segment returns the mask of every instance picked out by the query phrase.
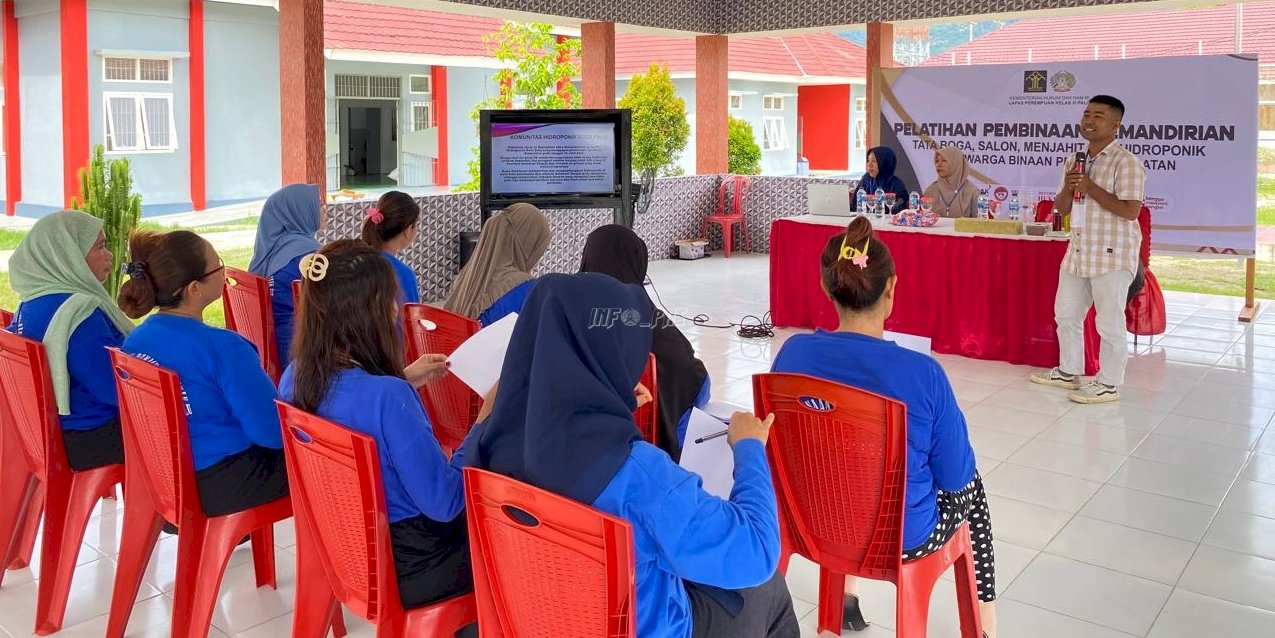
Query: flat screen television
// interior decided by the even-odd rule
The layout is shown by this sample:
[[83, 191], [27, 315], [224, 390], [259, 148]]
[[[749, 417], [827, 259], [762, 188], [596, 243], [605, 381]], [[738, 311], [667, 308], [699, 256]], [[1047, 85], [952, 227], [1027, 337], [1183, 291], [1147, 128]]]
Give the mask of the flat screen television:
[[631, 120], [629, 111], [617, 109], [579, 109], [575, 110], [482, 110], [479, 119], [481, 177], [480, 202], [485, 213], [519, 202], [527, 202], [542, 208], [570, 209], [609, 208], [615, 210], [617, 219], [631, 218]]

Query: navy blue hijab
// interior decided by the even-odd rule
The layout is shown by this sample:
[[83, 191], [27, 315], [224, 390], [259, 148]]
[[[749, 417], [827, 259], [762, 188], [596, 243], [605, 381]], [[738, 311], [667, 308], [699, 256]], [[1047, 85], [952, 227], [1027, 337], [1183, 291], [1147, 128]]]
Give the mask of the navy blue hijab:
[[893, 192], [906, 199], [907, 191], [906, 187], [900, 179], [896, 177], [895, 172], [897, 165], [897, 158], [892, 149], [882, 146], [869, 149], [868, 154], [876, 158], [878, 169], [878, 175], [874, 178], [865, 172], [861, 179], [859, 187], [863, 189], [868, 193], [873, 193], [877, 188], [881, 188], [884, 192]]
[[553, 274], [542, 276], [524, 303], [507, 351], [492, 412], [464, 446], [465, 463], [499, 473], [587, 504], [594, 502], [628, 458], [632, 442], [642, 439], [632, 416], [637, 402], [633, 391], [644, 369], [652, 342], [652, 305], [642, 287], [621, 283], [605, 274], [585, 273], [573, 275]]

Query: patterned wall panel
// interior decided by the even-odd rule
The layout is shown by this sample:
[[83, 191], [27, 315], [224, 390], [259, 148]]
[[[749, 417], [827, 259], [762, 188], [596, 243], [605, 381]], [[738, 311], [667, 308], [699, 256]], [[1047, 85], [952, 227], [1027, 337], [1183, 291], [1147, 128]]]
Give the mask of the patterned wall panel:
[[[422, 210], [420, 231], [414, 244], [399, 257], [417, 273], [422, 295], [425, 300], [438, 300], [445, 297], [459, 269], [459, 236], [462, 231], [477, 231], [480, 225], [477, 193], [460, 193], [417, 198]], [[653, 260], [672, 258], [676, 240], [699, 237], [703, 218], [716, 210], [721, 175], [668, 178], [659, 180], [650, 208], [635, 220], [634, 229], [647, 243]], [[754, 176], [745, 207], [745, 219], [748, 224], [754, 252], [769, 252], [769, 226], [775, 218], [804, 214], [807, 210], [807, 184], [814, 182], [845, 182], [841, 180]], [[535, 274], [577, 271], [586, 236], [597, 227], [611, 222], [610, 210], [547, 210], [546, 214], [552, 231], [552, 241]], [[366, 212], [374, 200], [339, 203], [329, 206], [329, 223], [319, 239], [324, 242], [359, 236]], [[709, 228], [710, 249], [720, 250], [721, 234], [716, 225]], [[737, 237], [736, 244], [742, 250], [742, 237]]]

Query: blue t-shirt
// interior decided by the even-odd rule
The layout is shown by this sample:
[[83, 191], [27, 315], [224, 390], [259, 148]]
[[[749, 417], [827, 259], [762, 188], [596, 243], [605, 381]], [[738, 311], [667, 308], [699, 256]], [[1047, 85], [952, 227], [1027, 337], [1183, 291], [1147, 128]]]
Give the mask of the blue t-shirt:
[[592, 505], [598, 509], [627, 520], [632, 525], [635, 551], [637, 636], [690, 638], [692, 630], [691, 606], [685, 580], [730, 590], [759, 586], [776, 573], [780, 551], [777, 505], [763, 444], [756, 440], [742, 440], [733, 447], [735, 481], [729, 502], [703, 491], [701, 478], [675, 464], [663, 450], [642, 441], [633, 444], [629, 458]]
[[307, 255], [300, 255], [269, 277], [268, 281], [272, 299], [272, 308], [280, 366], [286, 366], [291, 360], [290, 348], [294, 330], [294, 304], [292, 283], [301, 279], [300, 270], [300, 262]]
[[905, 349], [892, 342], [860, 334], [819, 330], [815, 333], [792, 336], [783, 346], [771, 366], [774, 372], [805, 374], [843, 384], [897, 400], [906, 405], [908, 449], [903, 546], [907, 550], [922, 545], [932, 533], [938, 523], [937, 491], [960, 491], [971, 481], [975, 473], [975, 460], [965, 419], [946, 375], [939, 363], [930, 356]]
[[[99, 308], [76, 327], [69, 339], [67, 357], [70, 414], [61, 416], [60, 423], [64, 430], [86, 431], [94, 429], [118, 418], [118, 402], [114, 377], [107, 347], [118, 347], [124, 340], [124, 336]], [[55, 293], [39, 297], [19, 305], [9, 329], [12, 333], [38, 341], [42, 341], [53, 316], [69, 297], [70, 293]]]
[[503, 295], [478, 316], [478, 320], [483, 327], [493, 324], [511, 313], [520, 313], [524, 302], [534, 285], [536, 279], [531, 279], [518, 285]]
[[[449, 522], [463, 511], [462, 468], [463, 455], [459, 449], [449, 462], [435, 436], [417, 392], [407, 381], [395, 377], [373, 375], [359, 368], [342, 370], [332, 382], [317, 412], [318, 416], [371, 436], [377, 445], [389, 523], [393, 523], [423, 514], [434, 521]], [[288, 366], [280, 380], [280, 393], [285, 401], [291, 401], [295, 391], [294, 367]]]
[[421, 299], [418, 284], [415, 273], [412, 269], [389, 252], [384, 252], [393, 268], [400, 288], [400, 304], [413, 303], [420, 303]]
[[276, 449], [282, 449], [282, 438], [275, 401], [277, 394], [273, 384], [262, 368], [256, 350], [246, 339], [231, 331], [209, 326], [195, 319], [160, 313], [147, 319], [124, 340], [123, 351], [179, 374], [185, 402], [194, 470], [203, 470], [226, 458], [245, 451], [253, 445]]

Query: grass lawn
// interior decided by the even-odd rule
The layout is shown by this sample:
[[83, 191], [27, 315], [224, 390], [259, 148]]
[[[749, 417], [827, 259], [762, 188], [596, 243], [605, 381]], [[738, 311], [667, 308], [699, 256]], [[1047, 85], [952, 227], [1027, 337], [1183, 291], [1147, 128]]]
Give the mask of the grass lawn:
[[1275, 199], [1275, 177], [1265, 176], [1258, 176], [1257, 195], [1258, 199]]
[[0, 250], [14, 250], [25, 236], [26, 232], [7, 229], [0, 229]]
[[[1227, 259], [1204, 259], [1152, 256], [1151, 269], [1164, 290], [1224, 295], [1243, 297], [1245, 293], [1245, 265], [1243, 261]], [[1257, 263], [1255, 293], [1257, 298], [1275, 299], [1275, 261], [1259, 259]]]
[[[0, 307], [13, 311], [18, 306], [18, 296], [10, 286], [9, 272], [0, 272]], [[222, 251], [220, 254], [226, 265], [245, 269], [251, 258], [252, 249], [247, 248]], [[225, 323], [222, 302], [218, 300], [209, 306], [205, 311], [205, 319], [208, 324], [219, 327], [224, 327]]]

